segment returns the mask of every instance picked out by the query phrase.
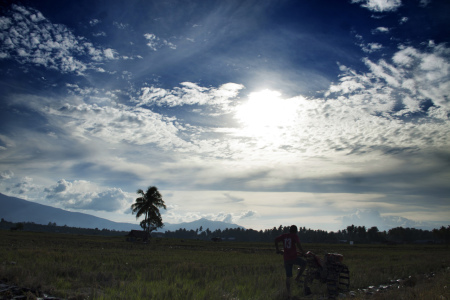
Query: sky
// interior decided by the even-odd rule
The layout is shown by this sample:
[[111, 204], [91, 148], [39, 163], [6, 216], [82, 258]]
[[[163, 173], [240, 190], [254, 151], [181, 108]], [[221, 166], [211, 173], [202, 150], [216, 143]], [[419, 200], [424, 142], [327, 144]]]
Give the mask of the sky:
[[386, 230], [397, 226], [431, 229], [450, 225], [450, 2], [445, 0], [277, 0], [237, 0], [93, 1], [26, 0], [22, 1], [2, 1], [0, 23], [0, 193], [72, 211], [82, 212], [120, 222], [140, 223], [130, 209], [139, 189], [157, 186], [168, 208], [162, 211], [163, 223], [190, 222], [201, 218], [232, 223], [258, 230], [293, 224], [306, 228], [337, 231], [352, 224]]

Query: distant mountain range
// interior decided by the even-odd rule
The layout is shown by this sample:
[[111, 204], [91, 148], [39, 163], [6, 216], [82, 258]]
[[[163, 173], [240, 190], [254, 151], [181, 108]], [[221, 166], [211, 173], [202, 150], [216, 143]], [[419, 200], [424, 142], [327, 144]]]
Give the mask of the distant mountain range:
[[[52, 207], [14, 197], [7, 196], [0, 193], [0, 217], [11, 222], [33, 222], [37, 224], [41, 224], [46, 225], [50, 223], [55, 223], [60, 226], [66, 225], [70, 227], [107, 229], [120, 231], [141, 230], [140, 226], [136, 224], [115, 222], [102, 218], [97, 217], [87, 214], [67, 211], [62, 209]], [[219, 229], [223, 230], [227, 228], [244, 228], [238, 225], [217, 221], [211, 221], [203, 218], [196, 221], [177, 224], [173, 224], [165, 223], [164, 227], [157, 232], [174, 231], [183, 228], [187, 230], [195, 230], [201, 227], [204, 230], [208, 229], [212, 231]]]

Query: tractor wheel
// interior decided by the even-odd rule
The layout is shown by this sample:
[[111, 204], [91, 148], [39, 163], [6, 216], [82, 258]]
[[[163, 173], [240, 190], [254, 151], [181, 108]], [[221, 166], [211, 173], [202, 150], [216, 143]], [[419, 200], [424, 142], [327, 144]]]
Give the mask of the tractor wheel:
[[344, 292], [349, 290], [350, 282], [350, 276], [348, 267], [345, 265], [341, 265], [340, 267], [339, 274], [338, 289], [340, 292]]
[[329, 264], [328, 266], [326, 282], [328, 294], [328, 298], [330, 299], [334, 299], [338, 296], [339, 292], [339, 287], [338, 289], [339, 283], [339, 277], [340, 273], [338, 272], [338, 268], [336, 264]]
[[330, 264], [328, 267], [327, 282], [326, 280], [327, 285], [328, 295], [329, 299], [334, 299], [338, 296], [340, 292], [344, 292], [349, 290], [350, 280], [349, 272], [348, 267], [342, 264]]

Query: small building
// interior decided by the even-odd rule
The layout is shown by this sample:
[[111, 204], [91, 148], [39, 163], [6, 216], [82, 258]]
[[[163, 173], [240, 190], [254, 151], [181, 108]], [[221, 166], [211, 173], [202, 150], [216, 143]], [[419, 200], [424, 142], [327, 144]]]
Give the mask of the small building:
[[150, 234], [148, 232], [140, 230], [131, 230], [127, 236], [126, 235], [127, 239], [126, 240], [130, 242], [147, 242], [149, 239], [150, 238]]
[[161, 232], [152, 232], [151, 235], [151, 237], [159, 238], [163, 238], [165, 235], [165, 233]]
[[435, 241], [433, 240], [416, 240], [412, 243], [417, 244], [435, 244]]

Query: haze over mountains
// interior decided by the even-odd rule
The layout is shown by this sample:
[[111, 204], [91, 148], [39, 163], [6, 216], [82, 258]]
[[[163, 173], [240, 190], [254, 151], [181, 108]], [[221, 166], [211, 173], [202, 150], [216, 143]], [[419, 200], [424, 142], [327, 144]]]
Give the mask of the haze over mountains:
[[[66, 225], [70, 227], [106, 229], [119, 231], [140, 230], [140, 226], [136, 224], [115, 222], [102, 218], [97, 217], [87, 214], [69, 211], [24, 200], [19, 198], [7, 196], [0, 193], [0, 217], [11, 222], [33, 222], [37, 224], [41, 224], [46, 225], [50, 222], [55, 223], [60, 226]], [[175, 231], [181, 228], [188, 230], [195, 230], [201, 227], [204, 230], [208, 229], [212, 231], [217, 229], [236, 228], [241, 226], [234, 224], [216, 221], [211, 221], [203, 218], [196, 221], [187, 223], [173, 224], [165, 223], [164, 227], [157, 232]]]

